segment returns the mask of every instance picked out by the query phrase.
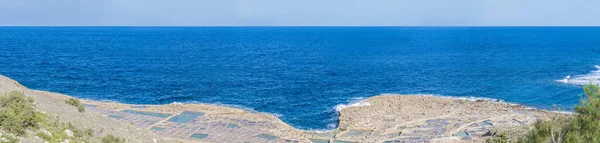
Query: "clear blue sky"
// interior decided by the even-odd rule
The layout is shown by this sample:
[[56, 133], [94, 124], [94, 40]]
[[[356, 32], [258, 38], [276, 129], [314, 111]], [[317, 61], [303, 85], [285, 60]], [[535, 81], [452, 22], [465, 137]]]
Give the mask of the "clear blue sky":
[[494, 25], [534, 25], [555, 26], [578, 25], [600, 25], [600, 0], [0, 0], [0, 25], [134, 25], [144, 25], [167, 26], [171, 25], [190, 26], [300, 26], [312, 25], [323, 26], [341, 25], [366, 26], [381, 25], [410, 26], [442, 26], [475, 25], [487, 26]]

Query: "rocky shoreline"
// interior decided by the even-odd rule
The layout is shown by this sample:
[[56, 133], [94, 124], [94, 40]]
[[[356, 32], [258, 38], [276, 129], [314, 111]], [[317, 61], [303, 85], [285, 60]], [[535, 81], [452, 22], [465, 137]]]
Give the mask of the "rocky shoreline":
[[199, 104], [139, 105], [82, 100], [87, 110], [82, 116], [71, 106], [63, 105], [65, 100], [73, 97], [61, 94], [29, 89], [6, 77], [0, 75], [0, 92], [22, 91], [27, 95], [35, 97], [38, 110], [51, 114], [76, 123], [124, 137], [129, 142], [167, 142], [171, 141], [192, 142], [337, 142], [341, 143], [356, 142], [482, 142], [496, 130], [518, 127], [524, 128], [539, 119], [545, 119], [551, 112], [527, 108], [522, 106], [481, 100], [474, 101], [430, 96], [414, 96], [387, 94], [376, 96], [363, 100], [361, 106], [350, 106], [340, 110], [339, 124], [337, 129], [326, 132], [316, 132], [297, 129], [285, 123], [274, 115], [261, 113], [250, 113], [240, 109], [213, 105]]

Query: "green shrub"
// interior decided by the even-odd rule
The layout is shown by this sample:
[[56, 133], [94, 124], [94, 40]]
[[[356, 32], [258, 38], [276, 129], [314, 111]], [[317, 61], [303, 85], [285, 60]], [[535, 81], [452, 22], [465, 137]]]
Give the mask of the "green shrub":
[[[52, 118], [42, 113], [35, 110], [34, 99], [26, 96], [21, 92], [14, 91], [0, 97], [0, 129], [19, 136], [25, 135], [27, 131], [42, 128], [52, 134], [47, 134], [44, 132], [37, 132], [35, 135], [50, 143], [57, 142], [61, 142], [67, 139], [76, 142], [85, 142], [92, 137], [94, 131], [91, 129], [83, 130], [76, 127], [73, 124], [69, 123], [60, 122], [58, 118]], [[81, 106], [83, 109], [83, 105], [79, 100], [71, 99], [66, 101], [66, 102], [79, 108]], [[118, 141], [125, 141], [122, 139], [113, 137], [106, 141], [114, 141], [110, 143], [122, 143]], [[5, 138], [10, 142], [19, 142], [16, 138], [10, 138], [3, 135], [3, 138]], [[74, 136], [70, 137], [66, 134], [65, 130], [71, 130]]]
[[2, 143], [20, 143], [20, 140], [17, 138], [13, 136], [10, 136], [2, 135], [2, 138], [7, 139], [5, 140], [0, 141]]
[[490, 143], [509, 143], [510, 141], [510, 140], [505, 133], [501, 133], [493, 135], [494, 136], [490, 138], [485, 142]]
[[53, 137], [47, 134], [42, 132], [38, 132], [37, 134], [36, 132], [36, 136], [40, 137], [41, 138], [45, 141], [52, 141], [52, 139]]
[[560, 143], [564, 142], [569, 143], [596, 143], [600, 142], [600, 88], [596, 85], [593, 84], [584, 86], [584, 90], [585, 96], [580, 96], [581, 98], [579, 105], [575, 107], [574, 114], [572, 117], [557, 116], [546, 121], [539, 121], [535, 123], [533, 129], [519, 139], [519, 142], [530, 143], [547, 142]]
[[76, 127], [70, 123], [68, 123], [64, 128], [72, 131], [74, 135], [74, 137], [78, 138], [85, 137], [92, 137], [93, 135], [93, 131], [94, 133], [93, 129], [89, 128], [85, 130], [80, 129]]
[[596, 85], [592, 84], [584, 87], [585, 98], [582, 95], [579, 105], [575, 107], [575, 116], [572, 121], [572, 125], [569, 133], [567, 136], [567, 142], [600, 142], [600, 88]]
[[30, 97], [27, 97], [21, 92], [14, 91], [0, 97], [0, 127], [5, 131], [18, 135], [25, 135], [27, 129], [35, 129], [39, 128], [40, 123], [45, 120], [45, 116], [41, 113], [35, 110], [34, 99]]
[[92, 137], [94, 132], [94, 130], [90, 128], [86, 129], [83, 133], [83, 136], [88, 136]]
[[540, 120], [535, 123], [533, 129], [526, 134], [521, 138], [520, 137], [519, 142], [529, 143], [550, 142], [564, 142], [570, 129], [572, 125], [571, 123], [571, 119], [563, 116], [558, 116], [548, 120]]
[[[91, 129], [84, 130], [80, 129], [69, 122], [62, 122], [60, 121], [56, 118], [50, 118], [45, 122], [44, 122], [40, 128], [42, 128], [51, 134], [49, 135], [44, 132], [39, 132], [35, 135], [41, 138], [50, 143], [58, 143], [62, 142], [67, 139], [68, 139], [72, 142], [89, 142], [89, 140], [94, 136], [92, 135], [94, 131]], [[73, 136], [69, 136], [65, 131], [70, 130], [73, 134]]]
[[65, 101], [65, 102], [70, 105], [75, 106], [78, 110], [79, 112], [83, 112], [85, 111], [85, 107], [81, 101], [75, 98], [71, 98]]
[[125, 143], [125, 139], [119, 138], [112, 135], [108, 135], [104, 137], [101, 140], [102, 143]]

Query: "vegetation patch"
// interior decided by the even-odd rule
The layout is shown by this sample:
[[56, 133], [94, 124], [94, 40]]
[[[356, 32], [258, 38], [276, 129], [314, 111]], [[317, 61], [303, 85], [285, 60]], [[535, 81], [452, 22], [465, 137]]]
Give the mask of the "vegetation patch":
[[28, 129], [37, 129], [40, 127], [40, 123], [45, 120], [45, 115], [35, 110], [34, 99], [30, 97], [26, 97], [22, 92], [13, 91], [4, 96], [0, 96], [0, 128], [3, 130], [16, 135], [25, 135]]
[[[7, 132], [6, 133], [2, 133], [0, 142], [19, 142], [16, 136], [21, 136], [25, 137], [28, 130], [36, 132], [35, 135], [47, 142], [54, 143], [64, 142], [66, 140], [73, 142], [88, 142], [94, 133], [93, 129], [82, 130], [69, 123], [60, 122], [58, 119], [52, 118], [40, 112], [35, 110], [34, 99], [26, 96], [21, 92], [14, 91], [0, 97], [0, 129]], [[83, 106], [79, 100], [68, 100], [67, 103], [77, 103], [74, 105], [79, 105]], [[14, 134], [15, 136], [9, 135]]]
[[561, 115], [554, 116], [549, 120], [540, 120], [536, 122], [531, 130], [526, 134], [516, 139], [511, 139], [503, 137], [499, 134], [487, 140], [489, 142], [497, 143], [512, 142], [516, 140], [516, 142], [529, 143], [536, 143], [540, 142], [553, 143], [596, 143], [600, 142], [600, 86], [591, 84], [592, 85], [584, 86], [584, 90], [585, 96], [580, 96], [581, 98], [579, 105], [575, 107], [574, 114], [572, 117]]
[[508, 143], [513, 142], [507, 137], [506, 133], [498, 133], [500, 134], [495, 134], [493, 137], [488, 139], [487, 142], [490, 143]]
[[69, 98], [71, 99], [67, 99], [65, 102], [70, 105], [75, 106], [78, 110], [79, 112], [83, 112], [85, 111], [85, 107], [82, 102], [78, 99], [74, 98]]
[[108, 136], [104, 136], [101, 140], [102, 143], [125, 143], [125, 139], [113, 136], [114, 135], [106, 135]]
[[45, 141], [51, 141], [52, 140], [52, 136], [43, 132], [40, 132], [36, 133], [36, 137], [37, 136], [41, 138]]
[[94, 131], [91, 129], [83, 130], [79, 128], [76, 127], [70, 123], [63, 123], [59, 121], [56, 119], [51, 119], [53, 120], [49, 120], [42, 125], [42, 129], [35, 135], [50, 143], [58, 143], [63, 142], [66, 140], [68, 140], [72, 142], [86, 142], [90, 140], [93, 136]]
[[16, 137], [4, 134], [2, 134], [0, 142], [3, 143], [18, 143], [20, 142], [19, 139], [16, 138]]

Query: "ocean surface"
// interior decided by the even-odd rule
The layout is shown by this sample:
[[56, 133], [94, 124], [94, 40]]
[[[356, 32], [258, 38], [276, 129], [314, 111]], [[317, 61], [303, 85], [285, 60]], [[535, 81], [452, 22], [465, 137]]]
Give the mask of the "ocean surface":
[[[582, 84], [599, 81], [600, 71], [594, 65], [600, 65], [600, 27], [0, 27], [0, 74], [13, 78], [29, 88], [57, 92], [88, 99], [142, 104], [205, 103], [233, 106], [277, 115], [284, 121], [298, 128], [319, 130], [335, 128], [338, 122], [335, 108], [383, 93], [416, 94], [428, 94], [440, 96], [493, 98], [537, 108], [550, 109], [555, 105], [569, 110], [578, 102]], [[568, 75], [577, 80], [562, 81]]]

